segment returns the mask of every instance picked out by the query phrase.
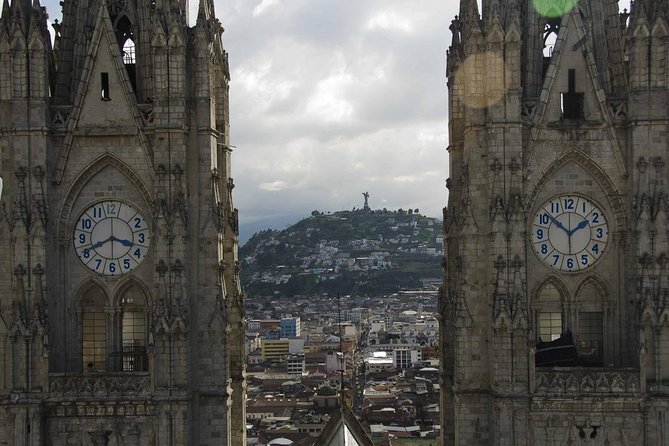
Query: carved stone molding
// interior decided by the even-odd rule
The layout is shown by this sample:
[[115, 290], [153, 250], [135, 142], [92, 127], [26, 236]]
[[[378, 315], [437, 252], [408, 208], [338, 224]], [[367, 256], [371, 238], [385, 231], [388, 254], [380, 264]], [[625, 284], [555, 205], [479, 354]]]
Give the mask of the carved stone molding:
[[587, 394], [640, 394], [640, 379], [638, 370], [604, 370], [573, 368], [561, 368], [557, 370], [548, 370], [536, 369], [536, 393], [546, 395], [556, 395], [577, 396]]
[[127, 416], [133, 417], [142, 416], [152, 416], [156, 413], [154, 403], [143, 401], [93, 402], [79, 401], [47, 401], [47, 417], [104, 417]]
[[112, 375], [108, 374], [100, 375], [90, 374], [88, 375], [52, 376], [50, 380], [50, 392], [52, 397], [86, 397], [97, 398], [120, 397], [140, 397], [147, 396], [151, 394], [149, 375], [143, 375], [118, 374]]

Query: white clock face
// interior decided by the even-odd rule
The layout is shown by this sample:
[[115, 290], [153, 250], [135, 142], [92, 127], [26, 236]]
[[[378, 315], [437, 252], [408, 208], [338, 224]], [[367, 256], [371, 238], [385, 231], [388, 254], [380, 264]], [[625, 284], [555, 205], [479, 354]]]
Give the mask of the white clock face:
[[150, 241], [150, 233], [146, 219], [135, 207], [119, 201], [102, 201], [91, 206], [82, 213], [76, 224], [73, 237], [74, 247], [78, 256], [85, 266], [91, 270], [102, 275], [114, 276], [129, 272], [140, 264], [148, 252]]
[[608, 225], [605, 215], [597, 205], [585, 197], [576, 195], [560, 195], [544, 203], [538, 210], [533, 220], [532, 233], [532, 242], [535, 253], [544, 263], [552, 268], [562, 271], [581, 271], [594, 265], [603, 254], [606, 248], [608, 240]]

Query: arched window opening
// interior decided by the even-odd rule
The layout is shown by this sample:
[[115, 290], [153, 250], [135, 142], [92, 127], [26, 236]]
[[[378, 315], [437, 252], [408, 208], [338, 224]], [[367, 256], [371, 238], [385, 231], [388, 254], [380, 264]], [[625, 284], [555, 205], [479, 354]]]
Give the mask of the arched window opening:
[[543, 46], [544, 66], [544, 75], [549, 65], [551, 57], [556, 43], [559, 31], [560, 25], [560, 18], [556, 19], [551, 19], [547, 20], [544, 26], [543, 38], [544, 48]]
[[578, 297], [579, 307], [577, 345], [580, 361], [587, 366], [603, 366], [604, 315], [602, 309], [603, 295], [593, 282], [589, 282], [582, 287]]
[[115, 30], [118, 43], [122, 53], [122, 58], [128, 74], [131, 83], [134, 89], [136, 89], [136, 62], [135, 37], [132, 24], [129, 18], [125, 14], [116, 20]]
[[120, 335], [121, 343], [120, 360], [118, 366], [120, 371], [128, 372], [148, 370], [148, 361], [146, 349], [147, 328], [145, 308], [146, 304], [145, 300], [142, 294], [138, 289], [133, 287], [126, 292], [122, 297], [120, 302], [121, 306], [121, 331]]
[[107, 326], [106, 315], [104, 310], [105, 304], [105, 298], [101, 291], [93, 287], [82, 299], [82, 367], [85, 372], [98, 372], [107, 370]]
[[135, 64], [135, 45], [133, 40], [129, 38], [124, 44], [122, 49], [123, 53], [123, 61], [125, 65], [131, 64]]
[[538, 296], [538, 301], [540, 305], [540, 309], [538, 313], [538, 335], [540, 341], [547, 342], [554, 341], [560, 337], [563, 331], [563, 318], [562, 311], [561, 296], [557, 288], [553, 284], [549, 283], [543, 286]]

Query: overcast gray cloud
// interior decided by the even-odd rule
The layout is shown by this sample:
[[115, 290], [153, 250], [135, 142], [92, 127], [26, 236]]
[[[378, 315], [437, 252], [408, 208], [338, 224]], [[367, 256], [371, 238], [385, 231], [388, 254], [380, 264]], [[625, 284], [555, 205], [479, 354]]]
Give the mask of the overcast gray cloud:
[[[224, 42], [230, 56], [231, 76], [231, 140], [237, 148], [233, 154], [233, 173], [236, 183], [234, 202], [240, 210], [242, 239], [259, 229], [283, 226], [309, 214], [310, 210], [332, 211], [362, 206], [362, 192], [370, 192], [370, 206], [377, 208], [419, 208], [423, 214], [439, 217], [447, 198], [443, 180], [448, 176], [447, 147], [447, 92], [445, 80], [445, 53], [450, 41], [449, 24], [459, 8], [457, 0], [215, 0], [216, 13], [225, 27]], [[60, 15], [56, 0], [49, 0], [45, 3], [53, 19]], [[197, 4], [195, 0], [190, 6], [192, 19], [196, 18]]]
[[448, 25], [458, 9], [456, 2], [432, 0], [223, 0], [216, 3], [216, 11], [226, 29], [223, 40], [230, 54], [232, 141], [238, 148], [234, 151], [235, 201], [239, 208], [242, 228], [281, 227], [306, 215], [312, 210], [331, 211], [362, 206], [362, 192], [370, 191], [370, 205], [379, 208], [418, 208], [428, 215], [439, 216], [446, 201], [445, 179], [448, 175], [446, 151], [447, 139], [445, 68], [445, 51], [449, 43]]

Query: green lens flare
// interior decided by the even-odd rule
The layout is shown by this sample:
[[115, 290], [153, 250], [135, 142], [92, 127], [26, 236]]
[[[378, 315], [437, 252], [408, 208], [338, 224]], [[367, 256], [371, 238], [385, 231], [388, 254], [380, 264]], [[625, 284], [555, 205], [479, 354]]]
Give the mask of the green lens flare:
[[562, 17], [573, 9], [577, 4], [579, 0], [533, 0], [534, 7], [538, 14], [550, 18], [555, 18]]

